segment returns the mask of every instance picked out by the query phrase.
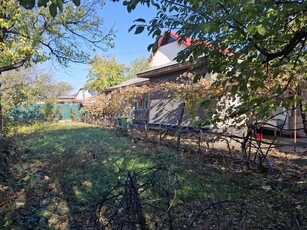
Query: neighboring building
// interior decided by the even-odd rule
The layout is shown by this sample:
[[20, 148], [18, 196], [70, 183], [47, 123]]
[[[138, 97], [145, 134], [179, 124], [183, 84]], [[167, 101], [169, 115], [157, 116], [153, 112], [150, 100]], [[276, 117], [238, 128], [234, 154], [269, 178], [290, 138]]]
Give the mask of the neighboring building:
[[58, 96], [60, 97], [56, 98], [56, 102], [59, 103], [75, 103], [75, 96], [73, 95], [67, 95], [65, 96]]
[[93, 92], [92, 94], [89, 90], [85, 90], [82, 88], [80, 89], [79, 89], [77, 93], [71, 95], [61, 96], [56, 99], [56, 102], [61, 103], [82, 103], [89, 98], [93, 96]]
[[55, 100], [61, 114], [61, 120], [80, 120], [81, 118], [81, 110], [83, 102], [89, 98], [93, 96], [93, 95], [89, 90], [85, 90], [82, 88], [78, 90], [78, 92], [72, 95], [66, 96], [61, 96]]
[[74, 100], [77, 102], [81, 102], [81, 103], [88, 99], [89, 98], [93, 96], [93, 93], [90, 92], [90, 90], [86, 90], [82, 88], [77, 92], [78, 93], [71, 95], [75, 97]]

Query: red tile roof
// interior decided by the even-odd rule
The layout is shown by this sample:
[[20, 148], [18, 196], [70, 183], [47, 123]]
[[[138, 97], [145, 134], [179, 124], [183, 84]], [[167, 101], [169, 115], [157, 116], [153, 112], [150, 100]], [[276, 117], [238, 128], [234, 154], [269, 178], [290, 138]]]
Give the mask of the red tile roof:
[[[186, 38], [185, 40], [180, 43], [188, 47], [191, 45], [192, 39], [193, 38]], [[176, 40], [180, 39], [179, 38], [179, 35], [173, 32], [170, 32], [170, 36]]]
[[[197, 41], [191, 38], [186, 38], [185, 40], [181, 41], [181, 45], [182, 44], [188, 47], [190, 46], [193, 40], [195, 41]], [[173, 32], [170, 32], [170, 36], [176, 40], [179, 40], [179, 35]], [[218, 51], [225, 53], [225, 54], [229, 54], [231, 53], [229, 49], [227, 48], [223, 50], [221, 49]], [[203, 41], [202, 43], [207, 46], [209, 47], [213, 47], [213, 45], [209, 42]]]
[[[165, 43], [166, 39], [170, 37], [178, 41], [180, 36], [176, 33], [175, 32], [167, 31], [161, 36], [158, 42], [158, 44], [157, 48], [150, 56], [148, 60], [148, 62], [150, 62], [156, 53], [159, 48]], [[192, 43], [192, 41], [196, 41], [197, 40], [188, 37], [180, 42], [181, 44], [187, 46], [185, 47], [189, 47]], [[220, 52], [224, 52], [223, 53], [232, 55], [235, 53], [231, 52], [228, 48], [224, 49], [220, 49]], [[213, 47], [213, 45], [209, 42], [203, 41], [202, 43], [207, 46], [209, 47]]]

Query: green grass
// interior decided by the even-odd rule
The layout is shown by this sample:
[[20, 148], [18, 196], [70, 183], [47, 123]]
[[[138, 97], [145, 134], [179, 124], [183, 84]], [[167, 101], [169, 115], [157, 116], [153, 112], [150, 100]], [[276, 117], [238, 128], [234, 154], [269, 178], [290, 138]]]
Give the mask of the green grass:
[[[7, 173], [1, 181], [0, 188], [3, 207], [0, 214], [0, 229], [37, 228], [41, 222], [50, 229], [84, 229], [92, 227], [92, 217], [95, 213], [104, 193], [117, 183], [123, 181], [128, 171], [134, 171], [139, 172], [159, 165], [173, 173], [170, 177], [162, 173], [158, 173], [155, 180], [159, 187], [143, 192], [141, 198], [153, 204], [165, 205], [163, 194], [167, 190], [174, 202], [173, 211], [176, 219], [175, 224], [179, 230], [188, 222], [189, 215], [215, 202], [224, 201], [231, 202], [227, 205], [210, 207], [198, 217], [193, 226], [197, 229], [203, 229], [205, 222], [219, 227], [232, 226], [236, 228], [269, 227], [274, 228], [293, 228], [293, 214], [300, 216], [299, 220], [304, 226], [306, 219], [302, 218], [306, 212], [306, 182], [294, 179], [286, 181], [282, 178], [275, 175], [258, 174], [245, 171], [243, 166], [233, 167], [232, 162], [225, 160], [226, 156], [217, 152], [211, 156], [200, 156], [187, 153], [178, 153], [173, 149], [133, 140], [131, 137], [117, 135], [111, 130], [79, 123], [60, 123], [56, 124], [39, 124], [16, 128], [14, 137], [16, 149], [9, 158], [9, 163], [6, 167]], [[148, 219], [152, 220], [161, 214], [153, 213], [152, 209], [145, 210]], [[140, 183], [145, 182], [150, 172], [139, 177]], [[166, 226], [164, 220], [160, 220], [162, 228]], [[259, 223], [260, 216], [263, 221]]]

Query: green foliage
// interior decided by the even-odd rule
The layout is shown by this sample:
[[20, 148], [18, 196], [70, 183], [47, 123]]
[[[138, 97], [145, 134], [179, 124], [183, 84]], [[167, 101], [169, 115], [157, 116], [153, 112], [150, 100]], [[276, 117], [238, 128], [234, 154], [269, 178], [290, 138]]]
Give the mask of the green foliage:
[[10, 132], [8, 131], [14, 127], [10, 127], [10, 126], [14, 126], [20, 124], [32, 124], [38, 122], [45, 122], [43, 121], [51, 122], [55, 122], [59, 121], [62, 117], [60, 107], [56, 104], [55, 103], [50, 101], [43, 104], [34, 103], [20, 104], [10, 109], [9, 114], [5, 117], [6, 119], [5, 128], [8, 128], [7, 132]]
[[78, 119], [77, 115], [74, 109], [72, 107], [70, 110], [70, 116], [72, 121], [77, 121]]
[[59, 108], [56, 106], [54, 102], [46, 102], [42, 107], [42, 113], [47, 122], [53, 122], [57, 121], [61, 119], [61, 116]]
[[[49, 0], [19, 0], [20, 5], [21, 5], [27, 9], [33, 9], [36, 5], [39, 7], [47, 7], [48, 5], [49, 4], [49, 11], [50, 13], [54, 18], [57, 14], [57, 9], [59, 9], [61, 13], [62, 11], [63, 13], [63, 7], [64, 1], [62, 0], [51, 1]], [[72, 0], [75, 6], [80, 6], [81, 2], [80, 0]], [[49, 3], [50, 2], [50, 5]]]
[[109, 58], [103, 57], [96, 55], [95, 54], [94, 58], [90, 59], [90, 67], [88, 77], [89, 78], [85, 86], [85, 88], [86, 88], [102, 93], [106, 88], [117, 85], [125, 80], [124, 75], [125, 68], [124, 64], [119, 64], [116, 59], [115, 57]]
[[149, 69], [150, 68], [148, 60], [148, 58], [144, 56], [136, 59], [131, 62], [127, 70], [127, 78], [130, 79], [135, 78], [137, 73], [139, 73]]
[[135, 101], [140, 95], [142, 96], [145, 94], [150, 93], [150, 89], [146, 84], [140, 87], [136, 86], [131, 86], [123, 88], [120, 88], [111, 92], [107, 94], [102, 94], [92, 97], [84, 103], [84, 111], [85, 119], [90, 123], [94, 123], [95, 120], [99, 125], [104, 121], [112, 125], [117, 124], [117, 119], [120, 118], [126, 118], [131, 116], [131, 113], [134, 109], [132, 101]]
[[[103, 50], [108, 47], [112, 46], [113, 30], [106, 31], [103, 27], [102, 19], [97, 14], [96, 10], [101, 4], [101, 0], [86, 2], [79, 7], [77, 7], [72, 4], [66, 3], [62, 6], [62, 0], [53, 1], [49, 8], [45, 8], [45, 1], [40, 1], [40, 7], [34, 10], [27, 10], [19, 5], [17, 0], [0, 1], [0, 73], [13, 69], [17, 69], [23, 66], [28, 66], [34, 63], [42, 62], [51, 59], [67, 66], [69, 62], [85, 63], [88, 61], [89, 53], [98, 49]], [[22, 1], [27, 8], [33, 8], [33, 1]], [[63, 12], [55, 17], [57, 9], [59, 9]], [[85, 45], [87, 50], [84, 50]]]
[[59, 105], [55, 105], [55, 107], [53, 112], [54, 116], [53, 114], [53, 120], [51, 121], [56, 122], [57, 122], [62, 119], [62, 117], [60, 107]]
[[[148, 34], [159, 39], [161, 35], [161, 29], [167, 29], [171, 30], [175, 28], [179, 38], [179, 43], [192, 37], [192, 45], [178, 54], [177, 60], [181, 62], [188, 60], [192, 62], [196, 61], [198, 69], [202, 71], [201, 76], [206, 73], [219, 74], [212, 86], [217, 89], [222, 88], [226, 89], [217, 95], [220, 100], [239, 101], [238, 105], [227, 111], [229, 117], [237, 117], [244, 113], [253, 120], [270, 116], [278, 106], [288, 108], [293, 104], [293, 100], [288, 100], [289, 91], [295, 93], [301, 90], [306, 90], [306, 44], [307, 32], [306, 1], [272, 1], [266, 2], [245, 0], [199, 1], [189, 0], [185, 1], [179, 0], [171, 1], [127, 0], [122, 2], [129, 12], [134, 9], [140, 4], [151, 5], [157, 9], [156, 17], [147, 22], [139, 18], [129, 30], [135, 30], [136, 34], [141, 33], [146, 27]], [[155, 47], [155, 44], [148, 47]]]
[[64, 82], [55, 82], [52, 78], [52, 76], [41, 72], [40, 70], [33, 68], [26, 69], [21, 69], [18, 71], [11, 71], [4, 73], [0, 75], [0, 80], [2, 83], [2, 96], [1, 101], [4, 117], [8, 116], [10, 110], [18, 105], [32, 104], [37, 102], [41, 102], [47, 99], [54, 99], [60, 96], [67, 95], [72, 88], [73, 87]]

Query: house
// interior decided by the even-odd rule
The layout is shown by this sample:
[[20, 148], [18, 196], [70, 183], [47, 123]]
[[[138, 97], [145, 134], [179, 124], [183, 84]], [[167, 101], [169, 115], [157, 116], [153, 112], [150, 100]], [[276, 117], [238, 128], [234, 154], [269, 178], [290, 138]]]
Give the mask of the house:
[[191, 39], [187, 38], [187, 40], [182, 42], [181, 44], [178, 44], [178, 40], [179, 36], [176, 33], [172, 32], [168, 32], [170, 33], [166, 33], [159, 39], [158, 44], [156, 51], [151, 54], [148, 61], [149, 61], [151, 67], [153, 68], [160, 67], [164, 65], [167, 65], [171, 63], [176, 63], [175, 59], [178, 53], [191, 45]]
[[133, 78], [125, 81], [118, 85], [111, 87], [110, 87], [105, 90], [105, 93], [109, 93], [120, 88], [124, 88], [128, 86], [140, 86], [148, 84], [149, 80], [150, 79], [145, 78], [141, 78], [135, 77], [137, 78]]
[[81, 110], [83, 102], [89, 98], [93, 96], [93, 94], [88, 90], [82, 88], [78, 90], [78, 92], [72, 95], [64, 96], [60, 96], [60, 97], [56, 99], [56, 105], [58, 108], [60, 112], [61, 116], [61, 120], [80, 120], [81, 118]]
[[[158, 90], [149, 96], [149, 110], [146, 118], [150, 126], [176, 127], [178, 124], [180, 115], [183, 108], [183, 103], [179, 100], [171, 97], [166, 93], [160, 90]], [[155, 67], [147, 71], [137, 74], [138, 77], [145, 77], [149, 79], [149, 85], [156, 85], [160, 83], [167, 82], [178, 82], [178, 77], [187, 72], [192, 65], [191, 63], [180, 64], [174, 61], [169, 63], [159, 67]], [[184, 112], [183, 116], [182, 125], [189, 126], [189, 116], [187, 112]], [[152, 58], [155, 60], [155, 57]]]
[[57, 103], [74, 103], [75, 101], [75, 95], [67, 95], [63, 96], [59, 96], [59, 97], [55, 99]]
[[86, 89], [88, 90], [86, 90], [82, 88], [80, 89], [79, 89], [77, 93], [72, 95], [74, 97], [74, 101], [82, 103], [83, 102], [94, 95], [93, 94], [90, 90]]
[[[134, 110], [130, 112], [130, 116], [134, 118], [134, 122], [137, 123], [143, 123], [148, 121], [148, 102], [148, 95], [141, 94], [135, 101], [131, 101], [132, 104], [133, 102]], [[106, 89], [105, 92], [107, 94], [117, 90], [121, 88], [124, 88], [130, 86], [141, 86], [148, 85], [149, 83], [149, 79], [147, 78], [140, 78], [136, 77], [125, 81], [120, 84]]]
[[[178, 82], [178, 77], [190, 70], [193, 64], [187, 62], [182, 64], [174, 60], [178, 53], [191, 45], [191, 38], [178, 44], [178, 35], [171, 32], [163, 35], [158, 42], [158, 46], [155, 52], [152, 53], [149, 59], [150, 69], [137, 74], [138, 79], [145, 79], [147, 85], [154, 85], [160, 82]], [[139, 119], [147, 121], [149, 125], [153, 127], [158, 126], [162, 126], [167, 128], [172, 127], [177, 127], [183, 104], [183, 102], [170, 97], [161, 91], [147, 96], [147, 106], [141, 108], [135, 107], [135, 114], [134, 118], [137, 123]], [[283, 129], [290, 130], [294, 130], [294, 111], [277, 115], [277, 116], [269, 120], [270, 125], [266, 125], [262, 128], [265, 130], [272, 130], [276, 134], [281, 127], [280, 126], [281, 121], [286, 121]], [[183, 116], [181, 125], [187, 127], [192, 126], [189, 114], [185, 110]], [[122, 85], [115, 86], [107, 89], [106, 92], [115, 89], [131, 85], [135, 85], [134, 82], [127, 81]], [[301, 118], [297, 118], [297, 128], [303, 128]], [[205, 79], [209, 81], [216, 76], [212, 76], [211, 74], [206, 74]], [[297, 133], [301, 136], [305, 136], [302, 130]], [[198, 113], [202, 114], [202, 109], [199, 107]], [[227, 49], [225, 53], [229, 52]]]
[[[178, 44], [178, 35], [172, 32], [168, 35], [165, 35], [160, 38], [157, 49], [149, 58], [150, 69], [137, 74], [137, 78], [126, 81], [119, 85], [113, 87], [107, 88], [105, 92], [108, 93], [122, 87], [133, 86], [140, 86], [146, 84], [152, 86], [162, 82], [178, 82], [177, 78], [188, 71], [193, 65], [192, 63], [187, 63], [181, 64], [174, 60], [178, 53], [186, 48], [191, 44], [191, 39]], [[178, 124], [179, 117], [178, 115], [182, 109], [182, 101], [170, 97], [161, 91], [156, 91], [155, 93], [148, 95], [143, 95], [139, 97], [135, 103], [135, 108], [133, 116], [135, 123], [147, 123], [151, 126], [162, 126], [166, 128], [176, 127]], [[187, 126], [191, 126], [188, 113], [184, 112], [182, 125]], [[208, 79], [210, 79], [211, 75], [207, 75]]]
[[80, 89], [79, 89], [77, 93], [70, 95], [61, 96], [57, 98], [56, 97], [56, 102], [61, 103], [82, 103], [89, 98], [93, 96], [93, 93], [90, 92], [90, 90], [85, 90], [82, 88]]

